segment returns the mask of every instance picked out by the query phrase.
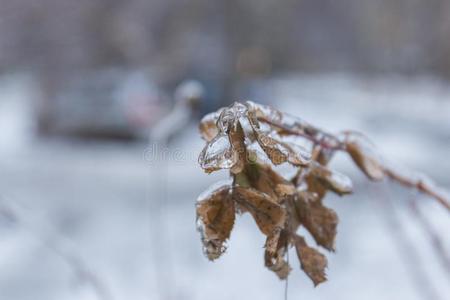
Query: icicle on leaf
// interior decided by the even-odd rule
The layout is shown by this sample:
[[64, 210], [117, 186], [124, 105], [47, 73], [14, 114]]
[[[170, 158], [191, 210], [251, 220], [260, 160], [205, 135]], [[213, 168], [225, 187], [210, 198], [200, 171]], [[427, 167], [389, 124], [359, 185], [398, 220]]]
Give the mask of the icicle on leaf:
[[212, 141], [208, 143], [200, 154], [199, 159], [199, 163], [202, 168], [208, 173], [221, 169], [229, 169], [233, 167], [238, 161], [238, 155], [234, 152], [228, 136], [228, 135], [221, 133], [215, 137]]
[[283, 227], [286, 217], [285, 211], [283, 207], [276, 203], [276, 200], [264, 193], [252, 188], [247, 188], [235, 186], [233, 195], [236, 201], [242, 206], [244, 211], [248, 211], [253, 217], [261, 232], [268, 236], [272, 234], [275, 229]]
[[295, 202], [298, 216], [300, 221], [311, 234], [317, 243], [319, 245], [330, 251], [334, 251], [335, 238], [337, 233], [338, 217], [336, 213], [331, 209], [326, 207], [319, 201], [314, 200], [312, 196], [307, 192], [299, 192]]
[[198, 199], [200, 200], [197, 204], [197, 215], [198, 229], [201, 233], [204, 252], [209, 259], [212, 260], [217, 259], [226, 249], [224, 243], [229, 237], [234, 224], [235, 216], [235, 209], [234, 202], [231, 196], [231, 186], [223, 186], [210, 194], [209, 197]]
[[309, 247], [303, 237], [297, 235], [295, 238], [295, 246], [298, 257], [300, 261], [302, 269], [313, 282], [315, 286], [327, 280], [325, 270], [327, 267], [327, 258], [317, 250], [311, 247]]
[[355, 163], [360, 169], [369, 179], [377, 181], [384, 179], [384, 167], [380, 157], [376, 150], [374, 145], [363, 135], [359, 133], [353, 132], [344, 132], [344, 142], [346, 146], [346, 149]]
[[348, 194], [351, 193], [353, 188], [352, 181], [345, 175], [335, 171], [333, 171], [315, 162], [310, 169], [311, 174], [316, 178], [328, 189], [340, 195]]

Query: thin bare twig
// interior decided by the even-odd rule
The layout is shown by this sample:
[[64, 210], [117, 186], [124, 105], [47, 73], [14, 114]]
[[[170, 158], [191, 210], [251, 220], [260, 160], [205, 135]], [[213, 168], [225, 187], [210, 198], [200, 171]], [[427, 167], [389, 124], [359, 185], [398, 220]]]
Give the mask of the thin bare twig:
[[385, 167], [385, 173], [389, 178], [398, 183], [406, 187], [414, 188], [423, 193], [433, 198], [437, 201], [450, 212], [450, 199], [446, 196], [444, 191], [440, 188], [434, 185], [431, 181], [427, 179], [427, 180], [422, 176], [415, 178], [399, 173], [392, 169]]

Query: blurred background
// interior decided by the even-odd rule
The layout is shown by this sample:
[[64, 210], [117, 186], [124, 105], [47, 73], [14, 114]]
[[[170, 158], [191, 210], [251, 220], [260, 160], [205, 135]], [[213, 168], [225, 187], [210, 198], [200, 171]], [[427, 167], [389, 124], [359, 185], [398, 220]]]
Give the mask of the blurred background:
[[[178, 0], [79, 0], [0, 0], [0, 300], [65, 299], [133, 300], [148, 299], [283, 299], [285, 285], [263, 266], [264, 239], [249, 216], [238, 218], [226, 255], [212, 264], [202, 255], [200, 237], [195, 228], [195, 198], [212, 183], [227, 176], [225, 172], [206, 176], [196, 162], [203, 145], [196, 128], [201, 115], [244, 98], [275, 106], [332, 132], [347, 129], [359, 130], [370, 136], [384, 155], [402, 166], [427, 173], [443, 186], [450, 189], [450, 58], [450, 2], [446, 0], [320, 0], [279, 1], [269, 0], [186, 1]], [[355, 194], [342, 199], [330, 195], [325, 202], [340, 215], [336, 253], [329, 254], [329, 281], [315, 289], [293, 259], [293, 271], [289, 279], [288, 299], [450, 299], [449, 216], [439, 205], [413, 192], [390, 185], [368, 183], [343, 154], [332, 165], [355, 180]]]

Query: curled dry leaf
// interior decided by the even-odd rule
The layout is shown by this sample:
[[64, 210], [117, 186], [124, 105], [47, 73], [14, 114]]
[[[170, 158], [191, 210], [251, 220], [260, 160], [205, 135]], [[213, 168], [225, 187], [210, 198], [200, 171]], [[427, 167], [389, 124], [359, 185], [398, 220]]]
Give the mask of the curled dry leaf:
[[274, 165], [278, 165], [283, 163], [287, 161], [288, 162], [295, 166], [306, 166], [310, 161], [311, 157], [309, 153], [301, 146], [286, 142], [281, 141], [281, 137], [276, 138], [269, 135], [260, 130], [259, 122], [258, 122], [256, 117], [256, 113], [249, 111], [248, 114], [248, 119], [251, 126], [254, 132], [257, 141], [260, 146]]
[[210, 260], [216, 259], [224, 252], [226, 248], [224, 244], [229, 237], [234, 224], [235, 216], [235, 207], [234, 202], [231, 196], [231, 186], [224, 186], [214, 191], [204, 199], [201, 199], [197, 204], [197, 218], [200, 231], [202, 235], [202, 240], [205, 253]]
[[355, 163], [360, 169], [369, 179], [377, 181], [383, 179], [385, 174], [384, 167], [380, 157], [376, 150], [374, 145], [363, 135], [359, 133], [355, 132], [343, 132], [343, 140], [347, 151]]
[[247, 188], [236, 186], [233, 191], [233, 197], [245, 211], [248, 211], [253, 217], [261, 232], [268, 236], [272, 234], [277, 228], [282, 228], [286, 219], [286, 214], [284, 208], [276, 202], [276, 200], [268, 195], [252, 188]]
[[298, 257], [300, 261], [302, 270], [304, 271], [313, 282], [315, 286], [327, 280], [325, 270], [327, 267], [327, 258], [317, 250], [308, 246], [303, 237], [299, 236], [295, 236], [295, 246]]
[[317, 243], [319, 245], [330, 251], [334, 251], [335, 238], [337, 233], [338, 215], [331, 209], [323, 206], [322, 202], [316, 200], [307, 192], [299, 192], [295, 200], [295, 205], [297, 213], [301, 223], [311, 234]]

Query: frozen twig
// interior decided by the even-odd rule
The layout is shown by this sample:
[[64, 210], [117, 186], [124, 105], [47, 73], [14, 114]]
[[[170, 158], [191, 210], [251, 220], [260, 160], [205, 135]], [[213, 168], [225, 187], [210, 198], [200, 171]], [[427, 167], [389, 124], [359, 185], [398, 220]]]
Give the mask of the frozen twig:
[[[280, 134], [293, 135], [303, 137], [325, 149], [349, 152], [347, 143], [341, 137], [322, 130], [298, 118], [280, 112], [272, 108], [265, 107], [257, 105], [263, 107], [266, 111], [270, 111], [270, 114], [260, 115], [258, 120], [275, 127], [279, 129]], [[380, 160], [380, 168], [384, 175], [396, 182], [406, 187], [415, 189], [425, 194], [434, 199], [444, 207], [450, 213], [450, 197], [448, 192], [434, 184], [435, 183], [424, 175], [418, 175], [406, 172], [399, 172], [399, 168], [394, 168]], [[345, 132], [351, 134], [351, 132]]]
[[394, 169], [388, 168], [390, 167], [385, 167], [385, 174], [392, 180], [406, 187], [414, 188], [423, 193], [433, 198], [438, 202], [450, 212], [450, 197], [446, 191], [439, 187], [434, 184], [432, 180], [428, 178], [424, 175], [409, 175], [405, 173], [401, 173]]

